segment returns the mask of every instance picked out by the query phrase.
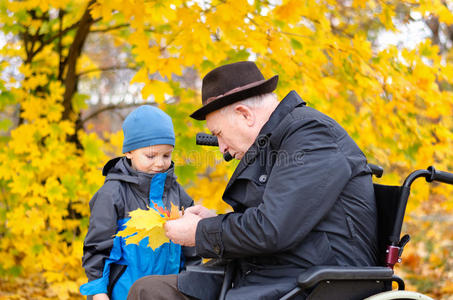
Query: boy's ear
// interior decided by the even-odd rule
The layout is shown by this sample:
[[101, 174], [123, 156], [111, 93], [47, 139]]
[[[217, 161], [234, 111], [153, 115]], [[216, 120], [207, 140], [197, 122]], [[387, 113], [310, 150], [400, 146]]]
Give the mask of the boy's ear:
[[131, 159], [132, 155], [130, 151], [128, 152], [125, 153], [125, 154], [128, 159]]

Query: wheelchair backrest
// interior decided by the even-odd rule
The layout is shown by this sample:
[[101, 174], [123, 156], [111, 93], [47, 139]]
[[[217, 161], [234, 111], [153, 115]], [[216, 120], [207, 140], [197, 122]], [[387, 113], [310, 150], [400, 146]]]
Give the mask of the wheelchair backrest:
[[398, 212], [399, 203], [401, 200], [401, 196], [402, 186], [390, 186], [377, 184], [373, 184], [376, 201], [378, 217], [378, 249], [379, 265], [385, 266], [385, 261], [387, 246], [392, 243], [391, 237], [393, 230], [396, 226], [400, 226], [403, 224], [396, 224], [396, 216]]

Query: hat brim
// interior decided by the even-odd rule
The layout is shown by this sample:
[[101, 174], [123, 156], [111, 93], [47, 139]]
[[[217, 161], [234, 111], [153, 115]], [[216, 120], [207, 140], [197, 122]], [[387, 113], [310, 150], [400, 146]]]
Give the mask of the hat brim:
[[278, 82], [278, 74], [269, 79], [259, 82], [255, 86], [251, 86], [245, 89], [239, 90], [236, 92], [225, 95], [216, 99], [200, 108], [190, 115], [193, 119], [200, 120], [206, 120], [206, 115], [221, 108], [236, 102], [255, 96], [263, 94], [269, 93], [275, 90]]

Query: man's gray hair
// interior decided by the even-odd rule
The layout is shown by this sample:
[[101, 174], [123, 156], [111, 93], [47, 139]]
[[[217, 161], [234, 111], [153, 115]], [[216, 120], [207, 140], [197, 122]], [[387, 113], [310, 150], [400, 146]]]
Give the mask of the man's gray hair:
[[268, 94], [263, 94], [251, 97], [234, 103], [224, 107], [220, 109], [220, 114], [225, 114], [231, 110], [234, 106], [239, 104], [247, 106], [252, 109], [254, 109], [258, 107], [263, 108], [265, 107], [274, 105], [277, 100], [277, 95], [274, 93], [266, 93]]

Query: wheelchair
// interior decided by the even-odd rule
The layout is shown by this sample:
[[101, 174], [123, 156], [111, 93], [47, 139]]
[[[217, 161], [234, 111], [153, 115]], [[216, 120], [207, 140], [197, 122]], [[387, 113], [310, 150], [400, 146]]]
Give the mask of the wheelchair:
[[[351, 300], [372, 300], [409, 299], [432, 300], [432, 298], [416, 292], [406, 291], [404, 280], [394, 273], [394, 265], [401, 261], [401, 256], [405, 245], [409, 242], [410, 238], [407, 234], [400, 238], [404, 215], [412, 183], [419, 178], [424, 178], [428, 182], [434, 181], [453, 185], [453, 173], [436, 170], [432, 165], [425, 170], [417, 170], [409, 174], [401, 186], [390, 186], [373, 183], [378, 213], [378, 232], [379, 266], [368, 267], [342, 266], [314, 266], [303, 271], [297, 278], [297, 286], [286, 294], [280, 300], [292, 299], [303, 293], [307, 300], [328, 300], [332, 299]], [[234, 263], [226, 261], [211, 261], [204, 265], [187, 267], [187, 271], [223, 275], [224, 279], [220, 294], [219, 300], [224, 300], [228, 289], [232, 287], [232, 279], [234, 271]], [[201, 145], [217, 146], [217, 140], [215, 136], [199, 133], [196, 138], [196, 144]], [[380, 178], [383, 174], [383, 168], [373, 164], [368, 164], [374, 176]], [[225, 161], [231, 159], [228, 155], [224, 155]], [[397, 290], [393, 290], [393, 283], [396, 283]]]

